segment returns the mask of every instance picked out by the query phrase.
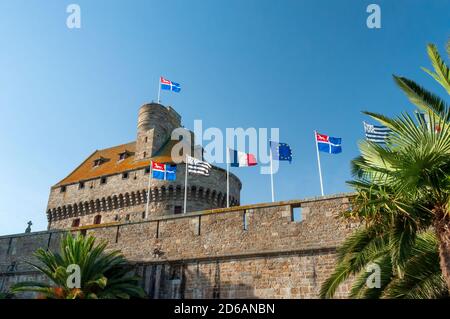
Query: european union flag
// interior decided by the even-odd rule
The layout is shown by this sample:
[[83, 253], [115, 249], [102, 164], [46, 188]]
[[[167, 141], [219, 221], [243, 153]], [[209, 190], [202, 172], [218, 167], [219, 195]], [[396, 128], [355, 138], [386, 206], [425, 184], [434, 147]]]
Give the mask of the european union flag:
[[272, 159], [278, 160], [281, 161], [289, 161], [291, 164], [292, 158], [292, 151], [289, 145], [285, 143], [273, 142], [271, 140], [270, 145], [272, 153]]

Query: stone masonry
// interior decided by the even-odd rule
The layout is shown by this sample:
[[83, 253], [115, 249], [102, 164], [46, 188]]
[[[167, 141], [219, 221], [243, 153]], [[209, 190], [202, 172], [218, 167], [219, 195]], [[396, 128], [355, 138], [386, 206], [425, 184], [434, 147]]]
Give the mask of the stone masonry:
[[[134, 264], [136, 273], [142, 277], [141, 283], [150, 298], [317, 298], [321, 283], [334, 269], [336, 248], [356, 226], [338, 218], [339, 213], [349, 209], [349, 194], [301, 200], [208, 210], [180, 215], [155, 216], [144, 221], [83, 226], [71, 231], [82, 232], [108, 242], [108, 249], [120, 249], [129, 261]], [[22, 261], [32, 258], [30, 254], [39, 247], [55, 250], [65, 231], [58, 230], [0, 237], [0, 290], [6, 290], [17, 281], [36, 279], [37, 274]], [[293, 209], [301, 209], [301, 220], [293, 220]], [[338, 297], [345, 297], [348, 289], [345, 285], [338, 293]]]

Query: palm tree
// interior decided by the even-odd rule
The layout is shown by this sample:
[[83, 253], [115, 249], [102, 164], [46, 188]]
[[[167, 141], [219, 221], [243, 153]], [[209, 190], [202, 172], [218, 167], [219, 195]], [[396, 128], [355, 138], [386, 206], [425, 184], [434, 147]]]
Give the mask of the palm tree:
[[[450, 290], [450, 134], [449, 130], [450, 118], [450, 107], [443, 99], [425, 89], [411, 80], [395, 76], [395, 81], [405, 93], [411, 102], [428, 115], [429, 123], [421, 122], [418, 127], [409, 115], [403, 114], [400, 118], [390, 119], [380, 114], [366, 112], [378, 121], [392, 129], [394, 134], [388, 146], [387, 153], [384, 149], [368, 146], [369, 154], [379, 149], [378, 154], [387, 165], [378, 163], [373, 166], [363, 158], [355, 162], [355, 172], [359, 170], [362, 176], [370, 177], [372, 171], [382, 179], [378, 184], [392, 186], [392, 194], [396, 195], [402, 203], [406, 216], [411, 210], [414, 214], [410, 216], [416, 224], [419, 229], [434, 228], [439, 244], [440, 266], [448, 287]], [[450, 96], [450, 70], [440, 56], [437, 49], [434, 45], [428, 45], [428, 54], [433, 66], [434, 72], [424, 68], [422, 69], [432, 76], [445, 90]], [[386, 154], [387, 158], [383, 159]]]
[[[352, 161], [352, 172], [356, 179], [350, 183], [357, 191], [352, 212], [346, 213], [351, 217], [357, 218], [365, 224], [365, 230], [347, 239], [339, 253], [338, 264], [334, 274], [323, 284], [321, 297], [332, 297], [338, 285], [351, 276], [358, 276], [351, 292], [352, 296], [380, 297], [385, 296], [402, 296], [398, 289], [407, 287], [416, 281], [417, 288], [421, 287], [418, 273], [413, 276], [409, 275], [424, 268], [421, 265], [427, 265], [432, 255], [430, 229], [434, 231], [439, 259], [440, 270], [449, 290], [450, 284], [450, 108], [443, 100], [412, 81], [403, 77], [394, 76], [394, 80], [406, 94], [410, 101], [429, 117], [429, 124], [406, 113], [394, 119], [373, 112], [364, 112], [391, 129], [392, 133], [385, 146], [369, 142], [360, 142], [361, 156]], [[435, 72], [425, 69], [450, 95], [450, 73], [434, 45], [428, 45], [428, 53]], [[384, 286], [377, 292], [364, 290], [364, 276], [360, 272], [368, 262], [378, 262], [381, 267]], [[439, 276], [434, 272], [433, 280], [427, 281], [421, 292], [417, 291], [414, 296], [439, 297], [441, 289]], [[428, 245], [426, 254], [413, 255], [419, 248], [423, 251], [425, 238]]]
[[[27, 281], [19, 283], [12, 287], [12, 292], [37, 292], [41, 298], [58, 299], [78, 299], [117, 298], [126, 299], [136, 297], [144, 297], [144, 291], [138, 284], [138, 278], [130, 274], [131, 268], [123, 256], [119, 251], [105, 252], [106, 242], [95, 245], [95, 237], [86, 237], [79, 235], [75, 237], [69, 234], [61, 241], [60, 253], [55, 253], [42, 249], [36, 251], [35, 256], [40, 263], [28, 263], [48, 277], [51, 284], [40, 282]], [[78, 287], [72, 288], [74, 286], [70, 276], [73, 272], [73, 265], [78, 265], [80, 272], [80, 282]]]
[[[388, 233], [376, 227], [368, 227], [357, 231], [347, 239], [343, 245], [338, 249], [338, 257], [337, 266], [334, 272], [322, 285], [320, 293], [320, 298], [333, 298], [338, 287], [349, 279], [353, 281], [348, 297], [369, 299], [378, 298], [449, 298], [449, 293], [439, 266], [438, 244], [435, 234], [429, 230], [418, 235], [413, 245], [404, 258], [405, 262], [401, 268], [397, 266], [391, 253], [396, 250], [395, 241], [390, 239], [396, 234]], [[379, 286], [374, 289], [367, 285], [372, 273], [373, 265], [377, 265], [380, 277]]]
[[0, 292], [0, 299], [8, 299], [12, 298], [12, 294], [7, 292]]

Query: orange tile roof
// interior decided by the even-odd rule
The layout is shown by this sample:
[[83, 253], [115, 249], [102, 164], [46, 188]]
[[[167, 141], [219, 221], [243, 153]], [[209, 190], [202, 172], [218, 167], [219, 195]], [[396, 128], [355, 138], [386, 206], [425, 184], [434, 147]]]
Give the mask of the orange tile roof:
[[[171, 153], [172, 147], [179, 141], [173, 141], [169, 140], [157, 153], [153, 158], [145, 160], [136, 160], [135, 156], [136, 142], [129, 143], [101, 150], [97, 150], [93, 153], [73, 171], [65, 178], [54, 186], [58, 186], [75, 183], [81, 181], [101, 177], [99, 176], [111, 175], [131, 170], [142, 168], [149, 166], [152, 160], [161, 163], [172, 163]], [[119, 161], [119, 154], [126, 151], [130, 152], [130, 155], [123, 160]], [[107, 160], [100, 165], [94, 168], [94, 160], [98, 159], [103, 158]]]

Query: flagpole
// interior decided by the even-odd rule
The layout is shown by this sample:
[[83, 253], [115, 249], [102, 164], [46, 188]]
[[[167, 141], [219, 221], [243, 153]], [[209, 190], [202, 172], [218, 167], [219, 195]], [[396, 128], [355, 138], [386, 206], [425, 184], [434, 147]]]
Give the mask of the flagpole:
[[159, 79], [158, 84], [158, 96], [157, 103], [160, 104], [160, 97], [161, 87], [161, 83], [159, 82], [161, 82]]
[[270, 147], [270, 163], [271, 187], [272, 202], [276, 201], [275, 200], [274, 192], [274, 188], [273, 171], [273, 163], [272, 150]]
[[188, 169], [187, 156], [186, 154], [185, 165], [185, 181], [184, 198], [184, 214], [186, 214], [187, 208], [187, 183]]
[[321, 166], [320, 157], [317, 140], [317, 131], [314, 131], [314, 135], [316, 147], [317, 154], [318, 166], [320, 182], [321, 191], [321, 195], [324, 196], [323, 184], [322, 175]]
[[147, 198], [146, 209], [145, 213], [145, 217], [148, 218], [149, 203], [150, 199], [150, 188], [151, 184], [152, 168], [152, 162], [150, 162], [150, 172], [148, 177], [148, 181]]
[[226, 187], [227, 197], [227, 208], [230, 207], [229, 198], [229, 168], [230, 170], [229, 163], [229, 149], [227, 146], [226, 150], [226, 154], [227, 168], [227, 173], [226, 177], [227, 181]]

